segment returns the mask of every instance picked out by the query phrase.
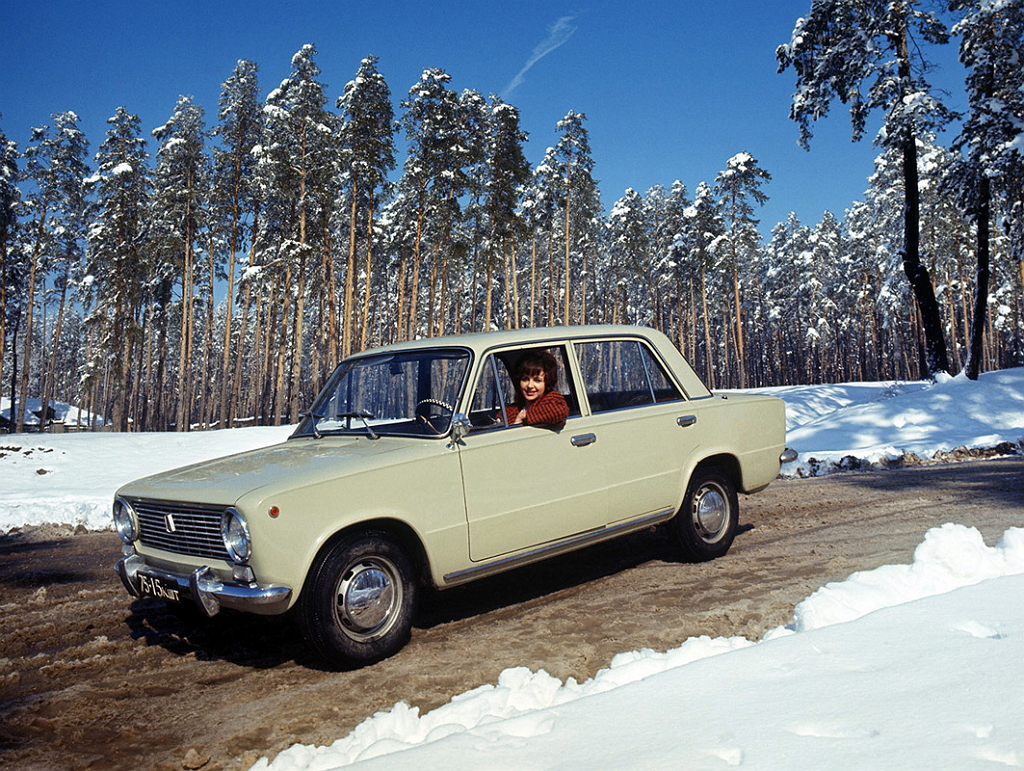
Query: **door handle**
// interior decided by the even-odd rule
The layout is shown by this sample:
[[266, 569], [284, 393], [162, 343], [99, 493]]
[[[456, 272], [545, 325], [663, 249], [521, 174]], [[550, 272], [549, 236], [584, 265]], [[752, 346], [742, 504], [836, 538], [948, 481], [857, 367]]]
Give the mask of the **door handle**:
[[574, 436], [570, 439], [572, 446], [580, 447], [595, 443], [597, 438], [595, 434], [585, 434]]
[[697, 417], [694, 415], [689, 415], [685, 416], [677, 417], [677, 424], [681, 427], [688, 427], [694, 425], [697, 421]]

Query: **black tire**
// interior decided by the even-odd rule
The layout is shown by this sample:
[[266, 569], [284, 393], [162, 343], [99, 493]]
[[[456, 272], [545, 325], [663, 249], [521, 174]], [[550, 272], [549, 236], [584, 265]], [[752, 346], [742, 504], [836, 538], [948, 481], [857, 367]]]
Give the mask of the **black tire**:
[[401, 649], [409, 639], [418, 599], [418, 586], [415, 580], [412, 562], [397, 543], [385, 533], [371, 532], [346, 537], [338, 541], [317, 558], [307, 580], [300, 603], [299, 622], [305, 637], [318, 654], [333, 666], [346, 669], [366, 665], [391, 656]]
[[697, 469], [691, 477], [681, 509], [671, 521], [669, 526], [686, 557], [695, 561], [706, 561], [723, 556], [728, 552], [738, 529], [738, 500], [734, 482], [719, 467], [711, 466]]

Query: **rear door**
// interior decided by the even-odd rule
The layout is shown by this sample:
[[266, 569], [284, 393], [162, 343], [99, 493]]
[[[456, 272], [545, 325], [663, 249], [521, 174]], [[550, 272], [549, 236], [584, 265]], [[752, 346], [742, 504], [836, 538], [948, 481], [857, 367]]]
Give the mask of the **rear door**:
[[604, 469], [605, 504], [608, 512], [608, 524], [668, 513], [678, 508], [685, 490], [684, 467], [699, 443], [698, 413], [693, 402], [688, 401], [646, 341], [639, 339], [613, 339], [578, 342], [574, 345], [579, 364], [583, 388], [592, 415], [595, 455]]

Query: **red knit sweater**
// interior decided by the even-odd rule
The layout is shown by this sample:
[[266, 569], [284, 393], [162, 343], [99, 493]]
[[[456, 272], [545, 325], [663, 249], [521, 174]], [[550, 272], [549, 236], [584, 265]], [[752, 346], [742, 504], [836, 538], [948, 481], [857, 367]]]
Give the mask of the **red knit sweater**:
[[[548, 391], [530, 407], [526, 408], [523, 423], [529, 425], [547, 425], [557, 427], [564, 425], [569, 413], [568, 405], [563, 395], [556, 391]], [[514, 403], [506, 407], [507, 418], [510, 424], [515, 420], [519, 413], [519, 409]]]

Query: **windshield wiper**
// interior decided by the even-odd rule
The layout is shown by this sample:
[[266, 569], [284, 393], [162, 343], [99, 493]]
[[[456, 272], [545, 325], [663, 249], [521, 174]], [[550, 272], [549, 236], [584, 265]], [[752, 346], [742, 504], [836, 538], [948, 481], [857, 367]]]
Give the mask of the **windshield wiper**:
[[341, 413], [334, 417], [338, 419], [348, 418], [346, 419], [356, 418], [360, 419], [366, 429], [368, 437], [372, 440], [380, 439], [378, 435], [374, 432], [368, 421], [373, 419], [376, 416], [365, 410]]
[[318, 429], [318, 422], [323, 419], [324, 415], [310, 411], [309, 412], [301, 413], [300, 417], [309, 419], [311, 429], [313, 434], [316, 439], [320, 439], [322, 437], [322, 433]]

